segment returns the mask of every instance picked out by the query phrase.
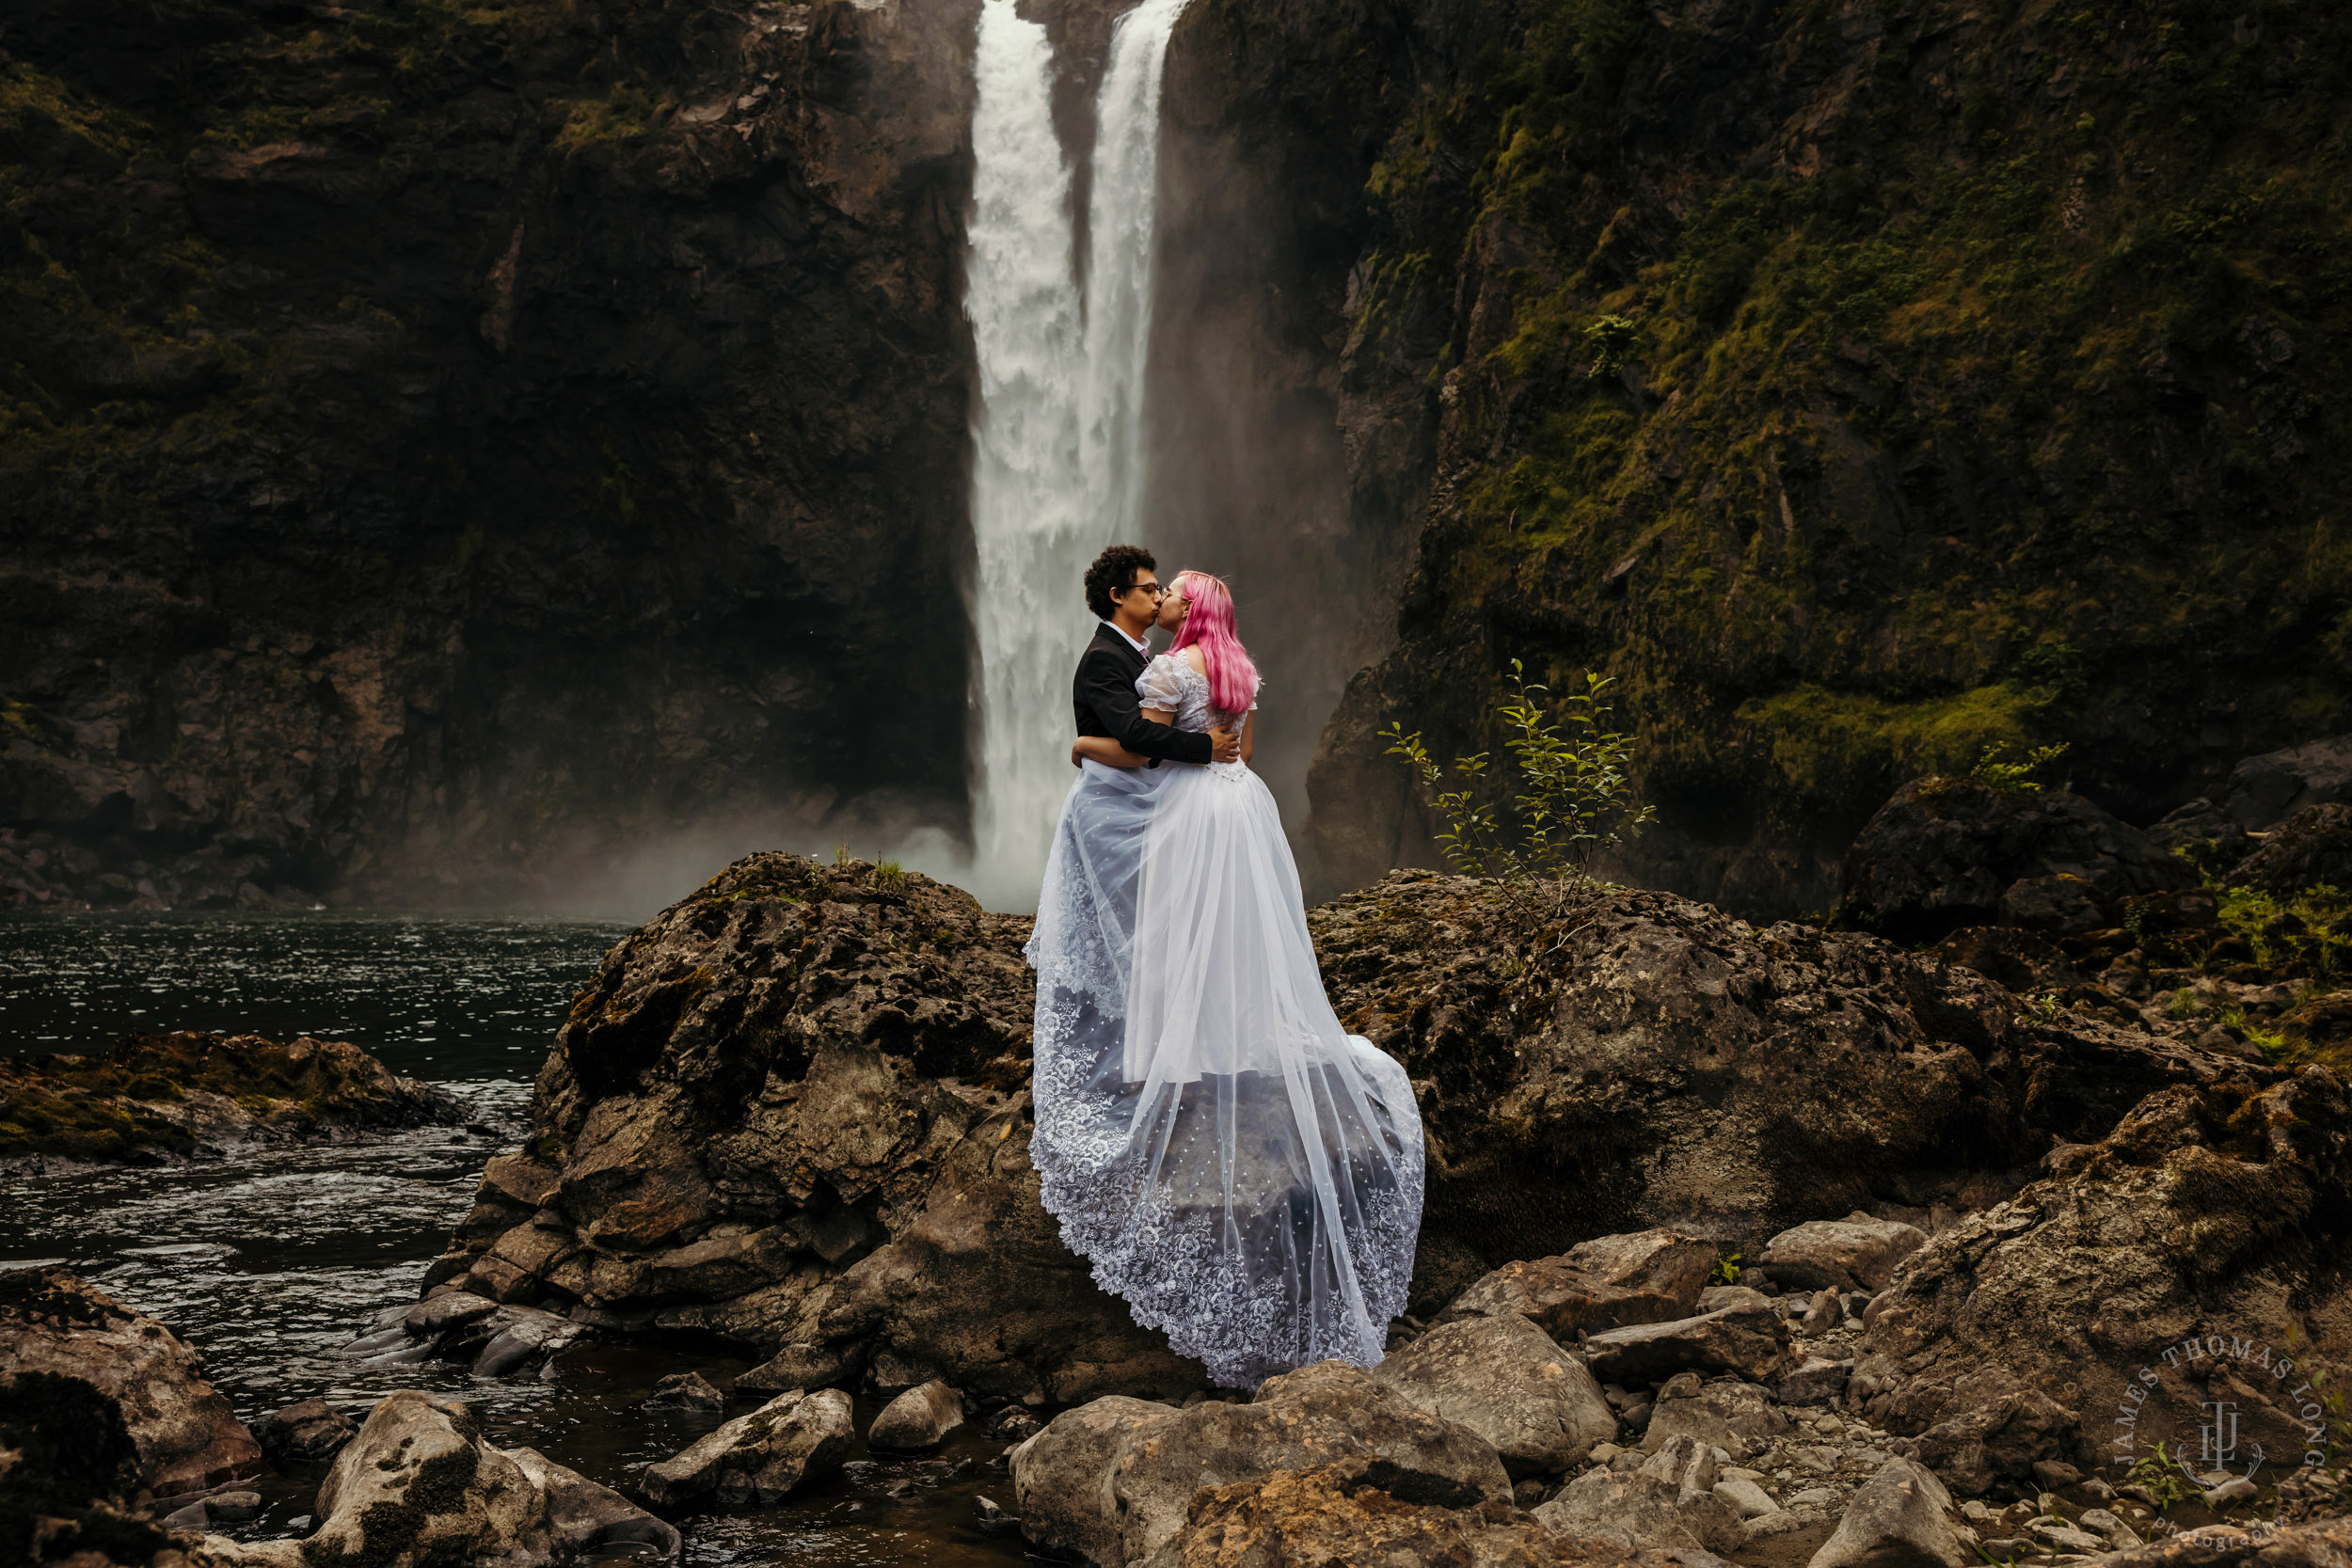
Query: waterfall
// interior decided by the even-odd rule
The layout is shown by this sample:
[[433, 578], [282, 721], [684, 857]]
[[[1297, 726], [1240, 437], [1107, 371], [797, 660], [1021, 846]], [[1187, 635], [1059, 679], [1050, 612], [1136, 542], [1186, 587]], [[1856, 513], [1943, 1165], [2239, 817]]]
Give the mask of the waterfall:
[[1118, 20], [1098, 103], [1086, 298], [1073, 282], [1069, 167], [1052, 128], [1048, 100], [1054, 60], [1044, 28], [1017, 16], [1013, 0], [983, 0], [976, 58], [975, 174], [965, 291], [980, 375], [971, 505], [978, 567], [976, 612], [983, 728], [975, 816], [975, 860], [965, 882], [991, 909], [1032, 908], [1060, 800], [1070, 785], [1071, 676], [1092, 626], [1081, 599], [1083, 569], [1104, 545], [1138, 537], [1145, 492], [1142, 396], [1149, 329], [1161, 73], [1169, 35], [1187, 0], [1150, 0]]

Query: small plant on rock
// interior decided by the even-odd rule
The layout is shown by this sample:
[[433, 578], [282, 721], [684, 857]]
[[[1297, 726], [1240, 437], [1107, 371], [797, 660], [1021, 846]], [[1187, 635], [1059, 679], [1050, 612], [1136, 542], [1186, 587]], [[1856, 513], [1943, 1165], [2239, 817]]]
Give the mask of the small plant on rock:
[[1457, 756], [1454, 765], [1455, 787], [1444, 789], [1445, 771], [1429, 753], [1419, 732], [1406, 733], [1394, 721], [1379, 736], [1410, 766], [1444, 826], [1435, 836], [1449, 863], [1459, 875], [1498, 878], [1518, 889], [1542, 879], [1589, 886], [1591, 857], [1634, 836], [1654, 818], [1654, 808], [1635, 805], [1629, 775], [1633, 738], [1609, 727], [1612, 713], [1603, 697], [1613, 679], [1588, 673], [1583, 689], [1567, 697], [1565, 713], [1556, 721], [1545, 711], [1546, 686], [1525, 682], [1521, 660], [1511, 663], [1512, 695], [1497, 708], [1511, 736], [1505, 743], [1518, 768], [1522, 789], [1504, 806], [1486, 797], [1489, 753]]
[[1708, 1281], [1708, 1286], [1725, 1286], [1737, 1284], [1741, 1271], [1741, 1254], [1734, 1252], [1724, 1255], [1717, 1259], [1710, 1271]]
[[2159, 1513], [2167, 1512], [2185, 1496], [2175, 1458], [2168, 1454], [2166, 1445], [2160, 1441], [2153, 1445], [2153, 1451], [2140, 1457], [2133, 1465], [2128, 1478], [2129, 1481], [2141, 1487], [2149, 1494]]
[[905, 894], [908, 884], [907, 876], [900, 864], [893, 860], [882, 860], [875, 863], [871, 873], [871, 881], [876, 890], [886, 895], [895, 895]]
[[2058, 758], [2070, 749], [2065, 741], [2032, 749], [2012, 755], [2012, 748], [2004, 743], [1988, 746], [1971, 771], [1971, 777], [2002, 793], [2013, 794], [2039, 791], [2043, 785], [2033, 776], [2037, 770]]

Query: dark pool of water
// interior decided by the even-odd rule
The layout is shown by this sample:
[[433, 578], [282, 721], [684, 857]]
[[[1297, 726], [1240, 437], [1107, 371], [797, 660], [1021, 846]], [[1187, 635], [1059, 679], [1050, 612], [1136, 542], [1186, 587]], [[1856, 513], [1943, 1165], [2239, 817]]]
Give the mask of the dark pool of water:
[[[9, 1178], [0, 1214], [0, 1267], [67, 1262], [131, 1306], [157, 1317], [200, 1352], [215, 1383], [247, 1421], [300, 1399], [321, 1397], [358, 1415], [393, 1387], [420, 1387], [474, 1402], [495, 1442], [532, 1448], [614, 1487], [755, 1402], [707, 1418], [642, 1409], [661, 1375], [696, 1369], [723, 1386], [750, 1363], [704, 1341], [589, 1340], [564, 1354], [545, 1377], [479, 1381], [458, 1366], [371, 1368], [339, 1353], [382, 1311], [415, 1299], [424, 1268], [468, 1207], [483, 1160], [520, 1140], [532, 1077], [568, 1003], [626, 927], [588, 923], [412, 919], [325, 914], [262, 917], [152, 915], [0, 922], [0, 1049], [21, 1054], [101, 1048], [128, 1032], [190, 1027], [353, 1039], [400, 1071], [443, 1083], [487, 1132], [430, 1129], [366, 1142], [258, 1149], [215, 1163]], [[774, 1510], [683, 1521], [694, 1563], [1000, 1564], [1019, 1559], [1019, 1543], [982, 1538], [972, 1526], [976, 1495], [1011, 1503], [998, 1444], [964, 1430], [928, 1462], [873, 1460], [860, 1446], [850, 1471]], [[274, 1481], [263, 1517], [238, 1534], [284, 1535], [310, 1507], [310, 1485]], [[859, 1400], [861, 1433], [880, 1404]]]

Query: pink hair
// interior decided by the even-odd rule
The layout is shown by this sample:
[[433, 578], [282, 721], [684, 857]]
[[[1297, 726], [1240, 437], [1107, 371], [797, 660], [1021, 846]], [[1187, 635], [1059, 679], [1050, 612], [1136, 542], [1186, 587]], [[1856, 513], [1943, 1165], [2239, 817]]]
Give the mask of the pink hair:
[[1188, 569], [1178, 574], [1173, 586], [1186, 597], [1190, 610], [1169, 651], [1173, 654], [1196, 644], [1201, 648], [1213, 706], [1228, 715], [1248, 713], [1257, 694], [1258, 677], [1255, 666], [1234, 631], [1234, 615], [1230, 591], [1219, 578], [1205, 573]]

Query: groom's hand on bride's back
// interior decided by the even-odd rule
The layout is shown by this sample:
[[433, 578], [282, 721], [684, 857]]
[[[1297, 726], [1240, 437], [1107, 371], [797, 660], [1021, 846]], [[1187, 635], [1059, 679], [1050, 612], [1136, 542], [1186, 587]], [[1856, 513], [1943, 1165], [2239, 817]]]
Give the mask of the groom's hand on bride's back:
[[1213, 760], [1217, 763], [1230, 763], [1240, 759], [1240, 739], [1237, 732], [1223, 727], [1210, 730], [1213, 748]]

